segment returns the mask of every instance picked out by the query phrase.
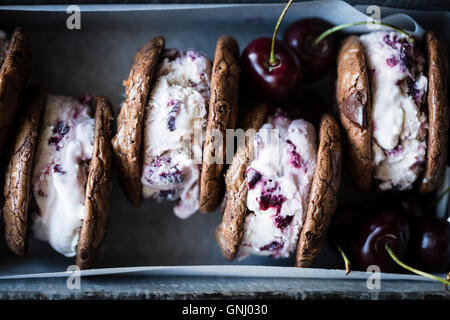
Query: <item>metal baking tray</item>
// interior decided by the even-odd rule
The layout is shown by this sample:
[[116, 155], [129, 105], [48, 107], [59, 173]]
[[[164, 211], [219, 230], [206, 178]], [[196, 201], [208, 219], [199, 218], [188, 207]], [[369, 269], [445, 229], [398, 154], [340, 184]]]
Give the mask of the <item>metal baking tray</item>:
[[[95, 270], [83, 273], [80, 289], [69, 287], [67, 268], [74, 261], [58, 254], [46, 243], [30, 238], [28, 256], [18, 257], [8, 252], [5, 243], [0, 244], [0, 277], [17, 277], [13, 279], [0, 279], [0, 298], [8, 299], [23, 298], [39, 299], [140, 298], [269, 298], [273, 297], [304, 298], [348, 298], [369, 299], [439, 297], [450, 298], [441, 285], [411, 275], [383, 275], [380, 289], [370, 290], [367, 285], [368, 273], [354, 272], [345, 278], [342, 269], [340, 259], [325, 245], [312, 270], [293, 269], [294, 259], [277, 259], [254, 257], [230, 263], [223, 258], [215, 239], [215, 229], [222, 217], [218, 211], [205, 215], [198, 213], [186, 220], [177, 219], [172, 212], [172, 204], [147, 200], [138, 208], [133, 208], [126, 200], [115, 176], [111, 199], [112, 209], [108, 232]], [[81, 5], [81, 30], [69, 30], [66, 25], [68, 6], [0, 6], [0, 28], [9, 31], [16, 25], [24, 27], [32, 43], [33, 63], [30, 83], [43, 82], [50, 93], [77, 96], [84, 93], [107, 95], [116, 107], [123, 99], [122, 80], [127, 78], [134, 53], [147, 40], [158, 35], [165, 36], [168, 46], [182, 49], [195, 48], [212, 58], [218, 37], [227, 34], [237, 38], [242, 50], [249, 41], [259, 36], [271, 36], [275, 22], [285, 4], [271, 4], [181, 5]], [[365, 6], [353, 7], [341, 1], [313, 1], [293, 4], [281, 28], [281, 32], [291, 22], [303, 17], [320, 16], [335, 24], [365, 19]], [[441, 32], [448, 45], [450, 36], [450, 12], [418, 11], [382, 8], [382, 17], [397, 13], [406, 13], [425, 29], [431, 28]], [[340, 202], [358, 198], [362, 201], [373, 199], [373, 195], [357, 193], [344, 178], [340, 193]], [[331, 99], [332, 80], [330, 76], [318, 85], [326, 87]]]

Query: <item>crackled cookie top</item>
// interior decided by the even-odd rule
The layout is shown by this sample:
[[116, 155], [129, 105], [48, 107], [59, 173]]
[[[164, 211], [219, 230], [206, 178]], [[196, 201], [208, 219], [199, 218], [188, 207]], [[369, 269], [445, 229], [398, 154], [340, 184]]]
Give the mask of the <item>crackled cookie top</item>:
[[46, 101], [45, 112], [35, 158], [36, 163], [33, 171], [32, 188], [37, 207], [32, 217], [32, 231], [36, 238], [44, 241], [48, 241], [55, 250], [68, 257], [76, 256], [76, 246], [78, 242], [79, 233], [85, 213], [84, 207], [85, 191], [90, 159], [92, 158], [94, 139], [94, 120], [86, 97], [80, 101], [71, 97], [56, 96], [48, 95]]
[[427, 79], [423, 73], [425, 60], [416, 42], [409, 42], [405, 36], [396, 32], [373, 32], [360, 37], [365, 50], [367, 64], [370, 75], [372, 104], [373, 141], [372, 145], [373, 155], [374, 177], [379, 183], [379, 189], [384, 190], [394, 189], [401, 190], [410, 189], [421, 171], [422, 165], [425, 161], [426, 151], [427, 118], [421, 107], [425, 100], [427, 88]]
[[245, 172], [248, 185], [247, 206], [250, 212], [245, 219], [244, 225], [245, 231], [238, 255], [240, 259], [252, 254], [279, 257], [288, 257], [291, 252], [295, 250], [299, 234], [305, 218], [312, 179], [316, 165], [316, 137], [314, 128], [311, 124], [301, 119], [291, 120], [278, 111], [274, 116], [269, 117], [267, 121], [256, 134], [254, 140], [254, 150], [255, 156]]
[[171, 48], [165, 52], [158, 72], [157, 79], [150, 95], [145, 122], [144, 137], [144, 164], [142, 174], [143, 193], [144, 197], [153, 197], [159, 200], [179, 200], [174, 209], [175, 214], [181, 218], [186, 218], [195, 212], [199, 207], [199, 181], [202, 152], [202, 137], [206, 124], [207, 106], [209, 99], [209, 94], [211, 70], [211, 63], [208, 58], [195, 51], [181, 52]]

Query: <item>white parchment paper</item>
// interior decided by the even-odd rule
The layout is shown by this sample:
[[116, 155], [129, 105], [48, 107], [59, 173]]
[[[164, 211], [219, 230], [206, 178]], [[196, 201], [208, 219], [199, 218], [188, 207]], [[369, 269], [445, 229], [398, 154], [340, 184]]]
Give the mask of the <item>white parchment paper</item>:
[[[199, 265], [195, 266], [168, 266], [107, 268], [99, 269], [83, 270], [79, 271], [79, 276], [95, 276], [121, 274], [135, 274], [153, 276], [193, 276], [216, 277], [247, 277], [270, 278], [298, 278], [321, 279], [367, 280], [372, 273], [367, 272], [353, 271], [347, 276], [343, 270], [329, 269], [298, 268], [292, 267], [256, 266], [204, 266]], [[8, 276], [1, 276], [0, 280], [39, 278], [46, 278], [50, 277], [55, 278], [66, 278], [74, 274], [74, 271], [68, 272], [60, 272], [46, 273], [28, 274]], [[426, 281], [434, 281], [420, 276], [399, 274], [381, 273], [380, 280], [403, 280]]]

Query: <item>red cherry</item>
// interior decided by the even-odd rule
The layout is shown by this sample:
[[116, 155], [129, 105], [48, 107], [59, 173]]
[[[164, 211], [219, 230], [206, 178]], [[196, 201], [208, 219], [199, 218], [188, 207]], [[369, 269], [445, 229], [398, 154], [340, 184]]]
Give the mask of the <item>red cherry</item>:
[[294, 52], [280, 41], [275, 42], [275, 52], [276, 64], [270, 64], [271, 38], [259, 38], [252, 41], [244, 50], [241, 57], [241, 63], [245, 85], [251, 89], [255, 90], [258, 95], [270, 101], [277, 102], [285, 101], [297, 93], [300, 88], [302, 77], [302, 71], [300, 61]]
[[405, 256], [409, 241], [410, 229], [407, 220], [393, 211], [375, 211], [363, 220], [359, 228], [359, 233], [353, 246], [353, 256], [357, 265], [363, 270], [366, 270], [368, 266], [373, 265], [379, 266], [382, 272], [392, 272], [399, 268], [385, 249], [385, 245], [388, 245], [400, 260]]
[[426, 271], [435, 272], [441, 272], [448, 271], [450, 264], [450, 224], [446, 220], [430, 216], [426, 216], [418, 220], [416, 226], [414, 226], [412, 234], [411, 253], [415, 263], [421, 268]]
[[369, 210], [365, 207], [353, 204], [345, 204], [338, 207], [335, 212], [331, 221], [327, 237], [331, 245], [335, 245], [337, 244], [350, 253], [352, 244], [355, 242], [355, 230], [357, 230], [365, 213]]
[[284, 33], [283, 42], [293, 49], [300, 58], [304, 66], [304, 75], [306, 80], [316, 80], [327, 74], [332, 68], [334, 64], [336, 55], [336, 40], [332, 34], [321, 41], [315, 46], [313, 43], [317, 38], [318, 36], [331, 27], [331, 25], [321, 19], [315, 18], [309, 18], [296, 21], [289, 26]]

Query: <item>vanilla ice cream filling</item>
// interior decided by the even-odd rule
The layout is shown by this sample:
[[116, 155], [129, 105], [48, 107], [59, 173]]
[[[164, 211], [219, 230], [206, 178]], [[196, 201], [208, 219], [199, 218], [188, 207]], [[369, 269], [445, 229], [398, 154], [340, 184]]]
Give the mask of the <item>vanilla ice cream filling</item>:
[[85, 214], [84, 200], [89, 164], [92, 157], [94, 141], [94, 131], [95, 121], [92, 116], [90, 107], [87, 102], [82, 102], [70, 97], [47, 95], [46, 103], [39, 140], [36, 152], [32, 180], [32, 190], [37, 206], [36, 211], [32, 213], [32, 229], [34, 236], [38, 239], [49, 242], [56, 251], [68, 257], [76, 256], [76, 248], [79, 238], [79, 234]]
[[301, 119], [291, 120], [282, 113], [278, 112], [273, 116], [269, 117], [267, 121], [256, 134], [254, 140], [254, 157], [246, 171], [246, 177], [248, 185], [247, 205], [249, 212], [244, 221], [244, 234], [238, 255], [239, 259], [244, 258], [251, 254], [276, 257], [287, 257], [295, 250], [300, 232], [305, 219], [312, 180], [316, 165], [316, 136], [314, 128], [311, 124]]
[[366, 53], [366, 61], [370, 77], [370, 82], [372, 101], [372, 127], [373, 176], [381, 190], [404, 190], [411, 189], [421, 171], [426, 158], [426, 151], [427, 147], [426, 138], [428, 127], [426, 114], [420, 110], [425, 100], [427, 89], [427, 78], [423, 75], [425, 60], [416, 42], [409, 42], [405, 36], [396, 32], [373, 32], [360, 37]]
[[195, 51], [180, 52], [174, 48], [166, 51], [160, 65], [155, 83], [152, 90], [147, 107], [144, 132], [144, 161], [142, 175], [143, 195], [147, 198], [152, 197], [158, 200], [177, 200], [178, 204], [174, 208], [174, 213], [181, 218], [186, 218], [193, 214], [199, 207], [199, 180], [201, 165], [203, 136], [206, 125], [206, 120], [210, 89], [211, 63], [208, 58]]

